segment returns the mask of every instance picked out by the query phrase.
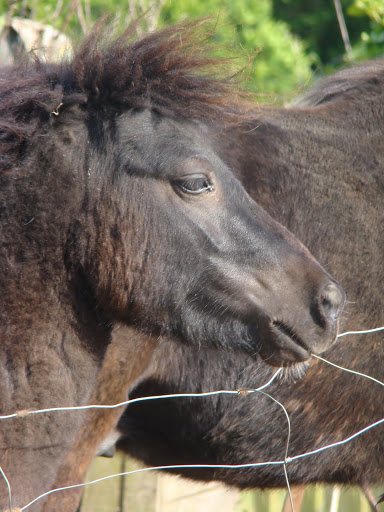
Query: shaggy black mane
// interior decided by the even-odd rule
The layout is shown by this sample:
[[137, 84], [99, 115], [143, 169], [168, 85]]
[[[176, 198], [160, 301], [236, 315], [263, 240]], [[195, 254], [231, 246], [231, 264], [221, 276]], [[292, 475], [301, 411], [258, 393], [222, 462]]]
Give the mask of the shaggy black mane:
[[53, 123], [58, 122], [61, 114], [75, 105], [79, 106], [84, 115], [97, 111], [119, 112], [126, 109], [148, 107], [158, 110], [166, 115], [199, 120], [226, 120], [235, 118], [244, 112], [245, 102], [240, 101], [241, 94], [236, 91], [231, 80], [217, 78], [221, 62], [207, 56], [207, 45], [201, 42], [208, 39], [205, 22], [197, 22], [187, 25], [168, 28], [150, 34], [132, 42], [134, 27], [129, 28], [123, 35], [114, 39], [106, 35], [112, 29], [104, 23], [98, 24], [77, 50], [70, 61], [55, 65], [43, 62], [37, 58], [2, 70], [0, 78], [0, 164], [3, 170], [12, 167], [26, 142], [31, 142]]
[[73, 61], [74, 81], [78, 89], [86, 94], [89, 101], [99, 102], [107, 102], [109, 106], [120, 108], [150, 107], [165, 110], [167, 114], [190, 119], [209, 119], [234, 114], [240, 106], [237, 94], [230, 80], [222, 80], [212, 77], [221, 75], [220, 66], [221, 62], [207, 56], [207, 45], [202, 41], [207, 40], [207, 34], [204, 30], [205, 23], [199, 22], [192, 24], [167, 28], [150, 34], [136, 41], [130, 42], [132, 28], [115, 40], [109, 41], [104, 38], [104, 32], [96, 28], [79, 49]]

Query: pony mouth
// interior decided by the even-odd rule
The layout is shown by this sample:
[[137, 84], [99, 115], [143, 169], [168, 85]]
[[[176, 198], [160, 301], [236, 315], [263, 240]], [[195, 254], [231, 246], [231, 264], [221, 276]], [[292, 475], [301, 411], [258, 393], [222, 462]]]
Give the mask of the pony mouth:
[[287, 362], [292, 361], [296, 362], [308, 360], [311, 356], [311, 351], [308, 346], [297, 333], [294, 329], [284, 322], [280, 321], [272, 321], [271, 326], [271, 330], [277, 340], [280, 354], [284, 354], [287, 359]]

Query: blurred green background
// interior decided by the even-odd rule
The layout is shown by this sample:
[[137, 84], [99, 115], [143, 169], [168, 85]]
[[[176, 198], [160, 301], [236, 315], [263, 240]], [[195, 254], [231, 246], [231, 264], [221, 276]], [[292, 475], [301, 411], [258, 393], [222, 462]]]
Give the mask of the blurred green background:
[[[0, 15], [4, 21], [11, 16], [25, 17], [52, 25], [73, 39], [79, 38], [104, 13], [113, 13], [121, 25], [125, 25], [147, 11], [138, 29], [143, 32], [186, 19], [209, 16], [219, 20], [214, 40], [221, 55], [236, 56], [236, 64], [239, 68], [246, 66], [244, 77], [246, 87], [268, 101], [282, 101], [298, 93], [302, 87], [319, 75], [327, 74], [348, 62], [371, 58], [383, 54], [384, 38], [384, 0], [155, 0], [4, 0], [0, 5]], [[347, 31], [347, 40], [343, 41], [335, 6], [335, 1], [340, 4]]]

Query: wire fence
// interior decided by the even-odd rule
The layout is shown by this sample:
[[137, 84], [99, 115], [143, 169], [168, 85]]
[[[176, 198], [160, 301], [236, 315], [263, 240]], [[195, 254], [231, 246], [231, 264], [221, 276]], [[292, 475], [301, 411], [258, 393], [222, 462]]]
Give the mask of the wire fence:
[[[182, 393], [135, 398], [111, 405], [93, 405], [51, 408], [35, 410], [21, 410], [11, 414], [0, 416], [0, 420], [5, 420], [13, 418], [22, 418], [32, 415], [55, 412], [78, 411], [94, 409], [114, 409], [126, 406], [134, 403], [152, 400], [160, 400], [172, 398], [190, 397], [201, 398], [216, 395], [237, 395], [244, 396], [256, 393], [260, 393], [272, 400], [280, 406], [284, 412], [287, 420], [287, 437], [284, 460], [277, 460], [239, 464], [217, 465], [209, 464], [175, 465], [156, 466], [120, 472], [90, 481], [69, 486], [52, 489], [38, 496], [23, 507], [15, 509], [12, 508], [12, 487], [6, 475], [0, 466], [0, 472], [8, 489], [9, 511], [16, 510], [24, 511], [40, 500], [54, 493], [93, 485], [108, 480], [125, 476], [159, 470], [204, 468], [219, 469], [219, 468], [236, 470], [246, 468], [252, 468], [270, 465], [280, 465], [283, 469], [292, 512], [295, 512], [292, 497], [287, 469], [288, 464], [292, 462], [350, 442], [366, 432], [384, 423], [384, 418], [368, 425], [340, 441], [329, 444], [314, 450], [288, 457], [289, 444], [291, 435], [291, 430], [289, 414], [283, 405], [265, 391], [283, 370], [279, 368], [263, 386], [253, 389], [220, 390], [198, 393]], [[340, 370], [371, 380], [380, 386], [384, 386], [384, 382], [366, 374], [340, 366], [319, 356], [312, 354], [313, 357]], [[339, 334], [340, 336], [368, 334], [384, 330], [384, 326], [361, 331], [351, 331]]]

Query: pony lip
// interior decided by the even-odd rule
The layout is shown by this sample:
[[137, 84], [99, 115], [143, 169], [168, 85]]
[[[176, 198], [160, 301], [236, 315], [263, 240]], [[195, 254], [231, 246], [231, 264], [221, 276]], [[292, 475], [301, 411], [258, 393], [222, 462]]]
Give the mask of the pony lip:
[[300, 338], [298, 334], [288, 325], [284, 322], [274, 321], [272, 323], [272, 329], [276, 329], [286, 337], [290, 338], [294, 343], [298, 345], [302, 348], [308, 351], [308, 348], [304, 341]]
[[289, 361], [298, 362], [308, 360], [311, 356], [311, 352], [307, 345], [297, 333], [294, 329], [284, 322], [278, 321], [272, 321], [269, 327], [270, 329], [270, 336], [274, 337], [275, 351], [271, 358], [272, 364], [273, 366], [277, 362], [280, 367], [284, 360]]

